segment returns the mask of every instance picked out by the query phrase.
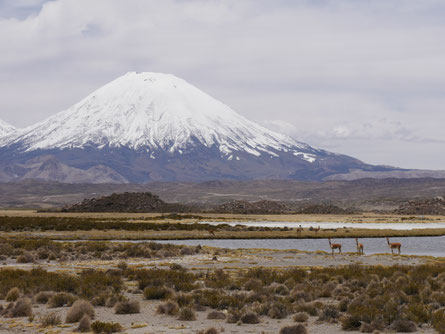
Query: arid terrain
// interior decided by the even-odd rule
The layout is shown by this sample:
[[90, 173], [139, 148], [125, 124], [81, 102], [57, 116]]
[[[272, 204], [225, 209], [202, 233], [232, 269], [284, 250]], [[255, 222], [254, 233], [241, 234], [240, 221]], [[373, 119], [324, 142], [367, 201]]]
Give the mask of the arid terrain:
[[142, 184], [68, 184], [64, 183], [27, 180], [17, 183], [0, 183], [0, 203], [3, 208], [17, 207], [22, 208], [58, 208], [80, 202], [85, 198], [95, 198], [113, 193], [134, 192], [151, 192], [167, 202], [209, 206], [218, 205], [234, 200], [255, 201], [265, 200], [285, 202], [297, 206], [301, 203], [329, 203], [344, 208], [354, 207], [366, 212], [377, 210], [392, 211], [398, 209], [400, 204], [416, 199], [434, 198], [445, 194], [445, 179], [424, 178], [426, 179], [364, 179], [352, 181], [336, 181], [314, 182], [287, 180], [225, 181], [211, 181], [199, 183], [177, 183], [171, 182]]
[[[129, 213], [72, 213], [8, 210], [0, 212], [0, 248], [1, 256], [0, 285], [0, 333], [69, 333], [79, 330], [107, 333], [120, 331], [130, 333], [341, 333], [346, 330], [352, 333], [395, 332], [443, 333], [445, 326], [444, 314], [445, 258], [391, 254], [389, 246], [384, 253], [369, 255], [345, 249], [342, 254], [329, 252], [327, 240], [325, 248], [317, 251], [260, 249], [231, 249], [202, 246], [183, 246], [152, 242], [125, 242], [131, 239], [238, 238], [324, 238], [332, 236], [338, 240], [343, 236], [380, 236], [390, 233], [401, 235], [445, 234], [445, 230], [337, 230], [321, 229], [317, 231], [306, 229], [301, 232], [293, 228], [272, 228], [234, 227], [223, 223], [238, 220], [246, 225], [250, 221], [314, 221], [323, 227], [323, 222], [349, 221], [402, 223], [408, 221], [426, 222], [445, 221], [443, 216], [412, 218], [408, 216], [368, 214], [342, 215], [205, 215], [185, 214], [181, 215]], [[220, 225], [208, 225], [205, 221], [214, 221]]]

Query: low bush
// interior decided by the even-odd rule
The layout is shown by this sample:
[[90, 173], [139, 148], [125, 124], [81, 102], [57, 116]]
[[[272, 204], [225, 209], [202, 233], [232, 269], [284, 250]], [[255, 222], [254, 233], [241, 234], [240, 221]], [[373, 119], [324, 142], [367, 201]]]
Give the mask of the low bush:
[[242, 323], [249, 324], [257, 324], [261, 321], [260, 320], [257, 314], [253, 312], [249, 311], [242, 315], [240, 319]]
[[178, 313], [179, 307], [177, 303], [172, 301], [168, 301], [168, 302], [161, 304], [156, 308], [157, 313], [162, 314], [171, 315], [175, 315]]
[[241, 315], [239, 311], [231, 309], [228, 313], [227, 316], [226, 322], [229, 323], [238, 323], [236, 322], [240, 321]]
[[222, 320], [226, 319], [226, 315], [223, 312], [214, 310], [215, 311], [210, 311], [207, 316], [207, 319], [216, 320]]
[[298, 325], [282, 327], [279, 333], [282, 334], [307, 334], [307, 330], [306, 327], [301, 324], [298, 324]]
[[362, 323], [359, 317], [357, 316], [351, 315], [347, 315], [341, 319], [341, 323], [343, 331], [344, 330], [355, 330], [359, 329]]
[[91, 330], [95, 333], [99, 334], [100, 333], [110, 334], [112, 333], [119, 332], [122, 330], [122, 326], [118, 323], [108, 322], [104, 322], [96, 321], [91, 324]]
[[407, 320], [395, 320], [391, 325], [391, 329], [395, 330], [396, 332], [403, 333], [407, 333], [416, 332], [417, 330], [415, 323], [411, 321]]
[[23, 297], [18, 299], [12, 308], [10, 315], [12, 317], [28, 317], [32, 315], [32, 306], [31, 301], [28, 297]]
[[180, 309], [179, 314], [179, 318], [177, 319], [184, 321], [192, 321], [196, 320], [196, 318], [195, 314], [191, 308], [187, 307], [184, 307]]
[[373, 333], [376, 329], [370, 324], [366, 323], [362, 323], [362, 325], [360, 327], [359, 331], [362, 333]]
[[143, 295], [144, 294], [145, 299], [152, 300], [166, 299], [171, 296], [171, 291], [165, 287], [149, 286], [144, 289]]
[[48, 306], [52, 308], [68, 306], [71, 306], [77, 299], [77, 297], [70, 293], [61, 292], [53, 295], [48, 301]]
[[26, 263], [32, 263], [36, 260], [34, 258], [31, 254], [27, 253], [21, 254], [23, 255], [18, 256], [16, 262], [19, 263], [23, 264]]
[[115, 306], [115, 313], [118, 314], [133, 314], [140, 313], [140, 305], [138, 301], [131, 301], [125, 300], [127, 301], [122, 301], [117, 303]]
[[60, 316], [56, 313], [54, 312], [52, 312], [41, 316], [40, 321], [42, 327], [46, 327], [53, 326], [61, 324], [61, 320]]
[[35, 302], [39, 304], [46, 304], [49, 300], [54, 294], [53, 292], [47, 291], [42, 291], [38, 293], [34, 296], [34, 298]]
[[295, 322], [306, 322], [308, 320], [309, 316], [306, 312], [299, 312], [295, 314], [293, 318]]
[[332, 305], [326, 305], [322, 310], [319, 315], [318, 319], [319, 321], [330, 322], [337, 322], [337, 320], [340, 314], [336, 306]]
[[80, 321], [83, 316], [86, 315], [90, 317], [91, 319], [94, 318], [95, 312], [93, 307], [90, 302], [89, 302], [85, 300], [77, 300], [71, 307], [66, 316], [66, 322], [69, 323], [74, 323]]
[[16, 287], [10, 289], [7, 294], [5, 299], [6, 299], [7, 302], [13, 302], [17, 300], [19, 298], [20, 294], [20, 290]]
[[90, 317], [86, 314], [84, 314], [82, 318], [81, 318], [79, 322], [78, 329], [81, 332], [89, 332], [91, 329], [91, 321]]

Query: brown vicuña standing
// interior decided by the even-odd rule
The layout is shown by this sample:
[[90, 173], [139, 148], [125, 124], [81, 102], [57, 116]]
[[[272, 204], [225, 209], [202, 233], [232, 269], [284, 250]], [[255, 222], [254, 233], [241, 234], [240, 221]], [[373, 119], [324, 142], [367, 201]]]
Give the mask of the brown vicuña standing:
[[207, 231], [209, 232], [209, 234], [213, 236], [215, 236], [215, 231], [211, 229]]
[[303, 230], [302, 226], [300, 224], [299, 227], [297, 229], [297, 234], [300, 235], [301, 235], [301, 234]]
[[401, 243], [392, 243], [390, 242], [388, 237], [386, 237], [387, 241], [388, 244], [391, 250], [392, 254], [394, 254], [394, 249], [397, 249], [399, 254], [401, 253]]
[[364, 246], [363, 244], [358, 242], [358, 238], [355, 238], [356, 242], [357, 249], [357, 253], [362, 254], [364, 254]]
[[332, 251], [332, 255], [334, 255], [334, 250], [337, 249], [338, 249], [340, 254], [342, 254], [342, 253], [341, 249], [342, 245], [337, 243], [331, 243], [331, 239], [329, 238], [328, 237], [329, 244]]

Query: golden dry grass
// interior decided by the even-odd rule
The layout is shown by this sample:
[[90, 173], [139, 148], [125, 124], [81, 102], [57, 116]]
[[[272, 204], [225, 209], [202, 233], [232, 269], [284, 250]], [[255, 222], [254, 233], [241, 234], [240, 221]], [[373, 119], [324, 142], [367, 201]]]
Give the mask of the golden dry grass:
[[[231, 214], [196, 213], [191, 215], [200, 216], [209, 221], [251, 221], [296, 222], [312, 222], [316, 223], [329, 222], [344, 222], [367, 223], [372, 223], [421, 222], [445, 221], [445, 216], [431, 216], [417, 217], [406, 215], [367, 213], [345, 215], [341, 214], [337, 215], [331, 214], [293, 214], [271, 215], [253, 215]], [[162, 216], [162, 213], [74, 213], [52, 212], [38, 212], [35, 210], [3, 210], [0, 210], [0, 216], [21, 217], [77, 217], [88, 218], [111, 219], [128, 219], [134, 222], [142, 221], [146, 218], [150, 218]], [[196, 221], [196, 219], [184, 219], [182, 222]], [[162, 222], [168, 221], [168, 219], [163, 219]]]

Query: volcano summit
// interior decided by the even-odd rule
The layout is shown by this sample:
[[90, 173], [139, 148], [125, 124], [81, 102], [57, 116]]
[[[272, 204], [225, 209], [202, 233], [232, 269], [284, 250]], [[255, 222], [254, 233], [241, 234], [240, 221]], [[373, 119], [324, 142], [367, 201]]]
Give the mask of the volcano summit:
[[352, 171], [367, 171], [371, 172], [390, 171], [390, 168], [367, 165], [356, 159], [318, 149], [267, 129], [243, 117], [230, 108], [185, 81], [170, 74], [130, 72], [100, 88], [70, 108], [55, 115], [42, 122], [0, 137], [0, 179], [10, 181], [34, 178], [67, 182], [127, 182], [142, 183], [154, 181], [202, 181], [218, 179], [286, 179], [321, 180], [336, 174], [346, 174]]

